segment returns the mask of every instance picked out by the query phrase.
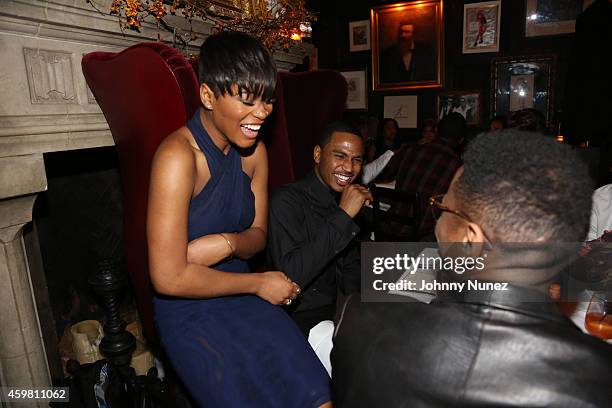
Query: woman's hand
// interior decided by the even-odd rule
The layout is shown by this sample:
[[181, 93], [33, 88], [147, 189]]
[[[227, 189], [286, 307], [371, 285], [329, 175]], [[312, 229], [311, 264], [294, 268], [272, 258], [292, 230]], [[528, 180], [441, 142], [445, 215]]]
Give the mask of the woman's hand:
[[261, 273], [260, 272], [261, 281], [255, 293], [256, 295], [274, 305], [289, 305], [299, 294], [301, 290], [298, 285], [290, 280], [284, 273], [277, 271], [270, 271]]
[[187, 249], [187, 259], [188, 263], [193, 263], [204, 266], [212, 266], [231, 256], [232, 254], [232, 250], [225, 237], [232, 238], [230, 233], [222, 235], [220, 234], [212, 234], [203, 236], [189, 242]]

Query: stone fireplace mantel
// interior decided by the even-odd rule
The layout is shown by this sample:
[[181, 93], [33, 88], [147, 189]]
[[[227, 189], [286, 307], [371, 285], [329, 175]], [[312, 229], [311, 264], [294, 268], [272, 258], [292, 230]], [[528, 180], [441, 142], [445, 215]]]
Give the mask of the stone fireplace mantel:
[[[154, 23], [145, 23], [141, 33], [130, 31], [122, 32], [116, 18], [97, 11], [83, 0], [2, 0], [0, 7], [0, 82], [3, 95], [0, 99], [0, 282], [0, 351], [0, 386], [40, 387], [50, 386], [51, 382], [33, 293], [23, 239], [23, 227], [32, 220], [32, 207], [38, 193], [47, 189], [47, 183], [43, 158], [44, 153], [114, 145], [113, 140], [105, 120], [82, 75], [80, 64], [82, 55], [95, 51], [119, 51], [140, 42], [157, 40], [158, 32]], [[279, 70], [287, 70], [302, 62], [305, 53], [303, 48], [297, 48], [287, 53], [275, 53], [275, 57]], [[212, 24], [194, 21], [193, 29], [198, 38], [183, 52], [197, 55], [199, 45], [210, 32]], [[186, 29], [186, 21], [179, 17], [170, 17], [170, 24]], [[106, 11], [112, 0], [92, 0], [100, 10]], [[160, 32], [162, 41], [172, 43], [172, 33]]]

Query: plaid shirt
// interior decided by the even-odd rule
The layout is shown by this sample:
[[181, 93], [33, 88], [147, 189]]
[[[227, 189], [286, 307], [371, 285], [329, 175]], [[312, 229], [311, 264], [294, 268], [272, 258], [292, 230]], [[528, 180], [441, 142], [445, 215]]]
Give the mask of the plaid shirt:
[[[419, 196], [419, 235], [432, 232], [435, 226], [435, 221], [432, 213], [429, 209], [429, 198], [433, 195], [446, 193], [456, 171], [462, 164], [461, 160], [450, 147], [434, 142], [423, 145], [409, 144], [403, 145], [387, 165], [379, 177], [380, 180], [396, 179], [396, 189], [404, 191], [416, 192]], [[392, 206], [390, 210], [403, 215], [408, 215], [412, 214], [412, 209], [406, 205], [399, 203]]]

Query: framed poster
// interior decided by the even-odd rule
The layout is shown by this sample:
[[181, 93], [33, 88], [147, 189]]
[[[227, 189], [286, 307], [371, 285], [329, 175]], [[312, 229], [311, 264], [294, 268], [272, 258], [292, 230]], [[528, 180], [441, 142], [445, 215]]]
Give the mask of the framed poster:
[[392, 118], [396, 120], [400, 128], [417, 128], [417, 106], [418, 100], [416, 95], [406, 95], [402, 96], [384, 96], [384, 118]]
[[555, 66], [555, 56], [542, 56], [506, 57], [493, 59], [491, 69], [492, 74], [491, 95], [491, 116], [497, 116], [502, 115], [510, 117], [512, 113], [522, 109], [531, 108], [539, 110], [545, 117], [548, 126], [552, 118], [553, 106], [553, 86]]
[[367, 103], [368, 91], [366, 71], [362, 70], [360, 71], [344, 71], [340, 72], [345, 78], [347, 82], [347, 87], [348, 91], [346, 105], [347, 109], [356, 110], [367, 110]]
[[472, 53], [495, 52], [499, 52], [501, 10], [501, 0], [476, 3], [464, 4], [463, 31], [463, 47], [462, 52], [465, 54]]
[[452, 112], [458, 112], [465, 118], [468, 126], [479, 126], [481, 123], [481, 92], [476, 90], [471, 91], [451, 91], [443, 93], [437, 95], [436, 101], [437, 99], [436, 107], [438, 114], [438, 120], [442, 119], [443, 117]]
[[526, 0], [525, 13], [525, 37], [531, 37], [546, 36], [573, 33], [575, 30], [575, 20], [582, 11], [595, 1], [593, 0]]
[[443, 18], [442, 5], [439, 0], [425, 0], [399, 3], [377, 7], [371, 9], [372, 33], [372, 60], [373, 90], [397, 90], [423, 88], [441, 87], [443, 80], [442, 72], [443, 62]]
[[363, 51], [370, 50], [370, 20], [363, 20], [361, 21], [355, 21], [349, 23], [349, 46], [350, 52]]

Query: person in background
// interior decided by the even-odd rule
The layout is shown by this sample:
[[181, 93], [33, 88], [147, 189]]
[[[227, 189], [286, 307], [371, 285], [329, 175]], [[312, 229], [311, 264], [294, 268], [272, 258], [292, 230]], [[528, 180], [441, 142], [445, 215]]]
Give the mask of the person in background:
[[345, 296], [360, 290], [360, 260], [355, 236], [361, 231], [354, 219], [366, 202], [374, 199], [366, 187], [352, 183], [359, 177], [362, 167], [364, 151], [363, 141], [357, 128], [347, 122], [334, 122], [326, 127], [313, 153], [314, 170], [302, 179], [281, 187], [272, 194], [270, 207], [268, 245], [267, 249], [269, 263], [285, 273], [303, 289], [300, 297], [288, 307], [289, 312], [307, 338], [312, 328], [322, 321], [335, 319], [337, 295]]
[[415, 142], [419, 145], [427, 144], [434, 141], [436, 137], [437, 125], [435, 120], [430, 118], [425, 120], [423, 124], [421, 132], [421, 137]]
[[199, 58], [200, 97], [202, 105], [185, 126], [166, 137], [157, 150], [152, 165], [147, 218], [147, 234], [150, 275], [156, 294], [154, 298], [155, 318], [162, 344], [175, 370], [197, 404], [202, 407], [330, 407], [329, 376], [295, 324], [279, 305], [290, 304], [300, 294], [300, 287], [279, 270], [250, 274], [247, 260], [264, 248], [267, 234], [268, 167], [265, 145], [257, 139], [260, 128], [271, 112], [277, 74], [274, 61], [268, 50], [256, 39], [244, 33], [223, 32], [208, 37], [201, 46]]
[[[388, 150], [374, 160], [370, 160], [363, 166], [362, 179], [362, 184], [368, 184], [376, 178], [377, 178], [389, 162], [396, 152], [393, 150]], [[426, 119], [423, 124], [421, 136], [416, 143], [418, 145], [423, 145], [435, 141], [437, 129], [437, 122], [433, 119]], [[403, 151], [407, 146], [402, 145], [397, 151]]]
[[[383, 182], [396, 181], [395, 188], [402, 191], [415, 192], [420, 196], [419, 207], [420, 220], [417, 235], [424, 236], [432, 233], [435, 222], [431, 214], [427, 209], [429, 197], [433, 195], [445, 192], [448, 188], [455, 172], [461, 165], [461, 160], [456, 151], [466, 136], [467, 130], [466, 122], [461, 114], [454, 112], [447, 115], [439, 122], [437, 138], [432, 142], [421, 145], [415, 144], [405, 145], [394, 155], [378, 177], [378, 181]], [[403, 215], [412, 214], [412, 208], [404, 204], [392, 205], [389, 211]], [[401, 231], [397, 231], [395, 235], [404, 235], [405, 227], [401, 227]], [[394, 230], [395, 226], [391, 225], [390, 228]]]
[[546, 118], [540, 111], [534, 108], [527, 108], [515, 112], [511, 118], [508, 127], [526, 131], [539, 133], [542, 134], [546, 133]]
[[609, 231], [612, 231], [612, 183], [599, 188], [593, 193], [592, 200], [592, 208], [589, 231], [586, 240], [589, 241], [595, 240], [599, 238]]
[[365, 163], [369, 163], [373, 161], [376, 155], [376, 139], [377, 119], [373, 116], [366, 115], [362, 115], [354, 119], [346, 118], [358, 128], [361, 133], [363, 139], [365, 150]]
[[379, 134], [377, 138], [377, 142], [375, 158], [379, 157], [381, 155], [387, 151], [390, 150], [396, 151], [400, 146], [400, 142], [398, 136], [399, 130], [399, 126], [396, 120], [392, 118], [384, 118], [380, 124]]
[[489, 287], [441, 290], [430, 304], [406, 301], [406, 296], [388, 294], [387, 302], [362, 303], [357, 295], [349, 298], [337, 325], [331, 359], [334, 407], [415, 407], [554, 407], [608, 407], [612, 398], [612, 346], [594, 337], [581, 333], [559, 310], [548, 294], [550, 284], [575, 255], [575, 251], [560, 251], [558, 243], [579, 242], [587, 231], [592, 193], [586, 166], [570, 147], [530, 132], [507, 130], [479, 136], [469, 145], [463, 157], [464, 166], [457, 171], [447, 193], [431, 199], [432, 208], [437, 214], [436, 236], [443, 259], [481, 261], [483, 266], [461, 271], [456, 268], [437, 274], [437, 283], [489, 282]]
[[489, 131], [496, 131], [505, 129], [507, 126], [507, 118], [504, 116], [499, 115], [492, 118], [489, 122]]

